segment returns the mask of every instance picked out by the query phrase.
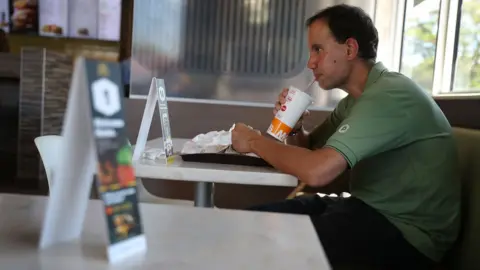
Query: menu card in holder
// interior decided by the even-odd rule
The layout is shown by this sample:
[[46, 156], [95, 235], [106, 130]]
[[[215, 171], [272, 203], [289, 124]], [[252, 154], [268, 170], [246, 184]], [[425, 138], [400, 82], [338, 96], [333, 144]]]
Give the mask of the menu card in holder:
[[76, 62], [63, 126], [62, 141], [59, 153], [59, 161], [53, 173], [53, 179], [40, 241], [40, 249], [46, 248], [61, 242], [70, 242], [80, 238], [88, 204], [90, 190], [96, 169], [97, 177], [96, 185], [104, 205], [104, 212], [107, 225], [108, 244], [107, 251], [108, 260], [112, 263], [118, 262], [135, 254], [145, 253], [147, 247], [142, 225], [136, 191], [136, 180], [131, 161], [132, 155], [126, 135], [123, 105], [123, 92], [120, 67], [117, 63], [88, 60], [79, 57]]
[[156, 105], [158, 103], [162, 132], [163, 147], [165, 154], [165, 161], [167, 165], [174, 161], [173, 148], [168, 108], [165, 85], [163, 79], [154, 78], [152, 80], [144, 111], [142, 120], [133, 155], [133, 161], [137, 161], [143, 152], [144, 151]]

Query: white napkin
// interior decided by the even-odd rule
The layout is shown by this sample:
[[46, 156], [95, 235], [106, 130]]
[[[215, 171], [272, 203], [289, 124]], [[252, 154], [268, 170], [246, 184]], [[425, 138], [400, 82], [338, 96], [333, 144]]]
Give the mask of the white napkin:
[[[181, 152], [183, 154], [209, 153], [220, 153], [224, 152], [230, 154], [241, 154], [232, 149], [231, 144], [232, 143], [231, 136], [231, 132], [235, 126], [234, 124], [228, 131], [223, 130], [221, 131], [211, 131], [204, 134], [200, 134], [196, 136], [191, 140], [185, 143]], [[259, 157], [253, 153], [248, 153], [244, 155], [247, 155], [257, 157]]]
[[146, 148], [143, 152], [141, 156], [142, 158], [151, 160], [155, 160], [158, 158], [165, 158], [165, 152], [163, 148]]
[[222, 130], [223, 131], [211, 131], [205, 134], [200, 134], [196, 136], [191, 140], [185, 143], [181, 152], [183, 154], [208, 153], [218, 153], [223, 151], [227, 149], [231, 144], [231, 135], [230, 131], [226, 131]]

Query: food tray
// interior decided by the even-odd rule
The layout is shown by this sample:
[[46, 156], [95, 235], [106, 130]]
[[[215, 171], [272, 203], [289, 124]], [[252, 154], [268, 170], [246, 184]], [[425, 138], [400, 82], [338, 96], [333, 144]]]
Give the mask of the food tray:
[[247, 166], [268, 167], [273, 167], [264, 160], [260, 158], [246, 155], [235, 154], [219, 153], [197, 153], [195, 154], [180, 154], [182, 160], [189, 162], [214, 163], [218, 164], [241, 165]]

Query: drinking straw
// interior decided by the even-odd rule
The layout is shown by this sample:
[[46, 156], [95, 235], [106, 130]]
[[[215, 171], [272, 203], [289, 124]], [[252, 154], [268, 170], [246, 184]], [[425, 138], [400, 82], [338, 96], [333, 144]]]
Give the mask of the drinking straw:
[[[291, 199], [295, 197], [296, 197], [297, 193], [301, 192], [306, 186], [306, 184], [302, 182], [287, 196], [287, 199]], [[303, 92], [306, 92], [313, 84], [316, 80], [315, 77], [308, 85]]]

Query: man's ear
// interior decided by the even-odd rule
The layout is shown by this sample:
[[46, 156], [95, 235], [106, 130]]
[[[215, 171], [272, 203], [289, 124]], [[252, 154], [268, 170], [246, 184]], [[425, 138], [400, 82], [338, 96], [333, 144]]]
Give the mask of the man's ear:
[[348, 38], [345, 42], [345, 43], [347, 47], [347, 58], [350, 60], [356, 58], [358, 55], [359, 50], [359, 46], [357, 40], [353, 38]]

